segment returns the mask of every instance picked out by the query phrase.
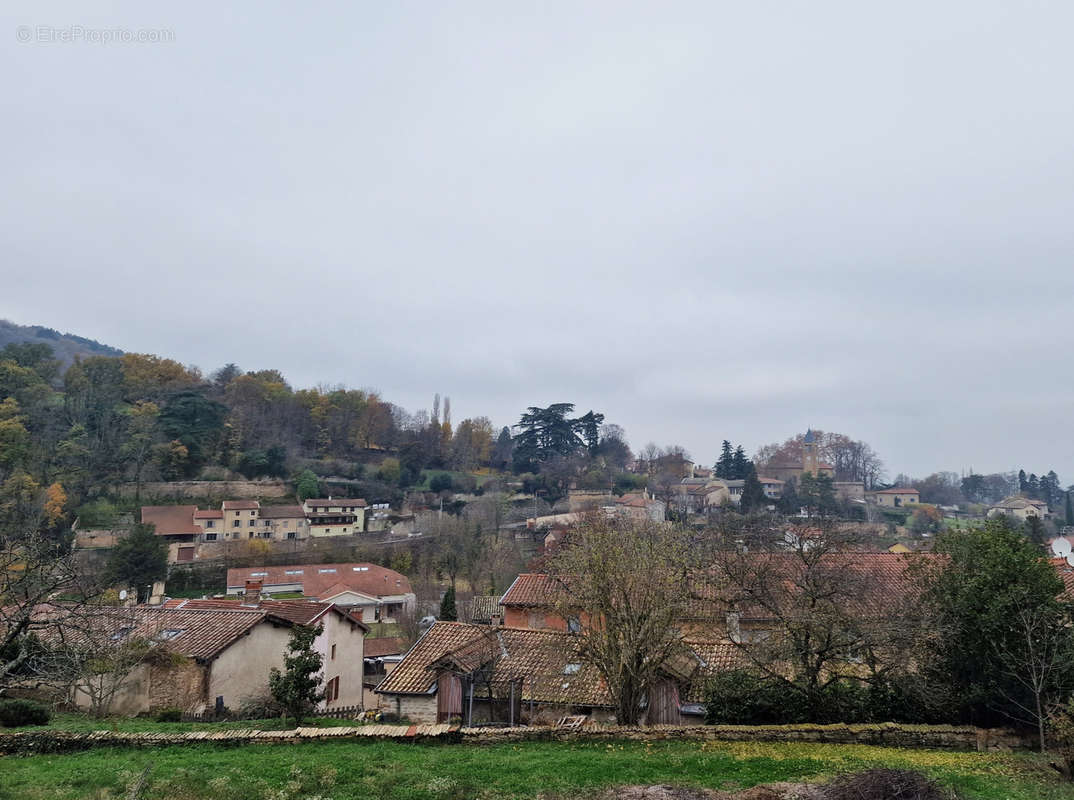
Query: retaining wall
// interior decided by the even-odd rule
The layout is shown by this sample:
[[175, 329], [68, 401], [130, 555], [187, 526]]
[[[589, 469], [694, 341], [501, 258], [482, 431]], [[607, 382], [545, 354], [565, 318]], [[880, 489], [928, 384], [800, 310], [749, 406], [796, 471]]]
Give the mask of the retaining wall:
[[282, 743], [343, 738], [481, 744], [534, 741], [727, 741], [800, 742], [874, 745], [905, 748], [981, 751], [1032, 749], [1032, 739], [1008, 730], [938, 725], [901, 725], [890, 723], [861, 725], [719, 726], [674, 726], [620, 727], [612, 725], [587, 725], [582, 728], [555, 727], [465, 728], [445, 724], [427, 725], [366, 725], [353, 727], [303, 728], [281, 731], [262, 731], [246, 729], [173, 733], [124, 733], [104, 730], [85, 733], [45, 730], [0, 734], [0, 754], [66, 753], [98, 747], [150, 747], [208, 742], [228, 746], [256, 743]]

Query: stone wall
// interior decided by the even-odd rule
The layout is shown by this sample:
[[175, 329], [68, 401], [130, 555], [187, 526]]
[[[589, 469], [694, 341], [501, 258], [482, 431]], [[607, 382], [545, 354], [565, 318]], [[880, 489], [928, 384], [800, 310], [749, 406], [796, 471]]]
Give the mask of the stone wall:
[[879, 745], [891, 747], [980, 751], [1022, 749], [1033, 749], [1032, 740], [1007, 730], [949, 726], [901, 725], [888, 723], [869, 725], [718, 726], [660, 726], [629, 728], [610, 725], [587, 725], [579, 729], [544, 727], [512, 728], [460, 728], [446, 724], [366, 725], [355, 727], [299, 728], [286, 731], [230, 730], [208, 730], [185, 733], [122, 733], [106, 730], [85, 733], [45, 730], [0, 734], [0, 754], [24, 754], [72, 752], [97, 747], [141, 747], [213, 742], [223, 745], [238, 745], [250, 743], [289, 743], [313, 739], [361, 738], [437, 741], [478, 745], [530, 741], [720, 741], [808, 742]]
[[[142, 483], [141, 492], [143, 504], [149, 504], [150, 499], [241, 499], [280, 498], [293, 496], [294, 488], [281, 480], [260, 480], [200, 481], [152, 482]], [[125, 483], [118, 486], [119, 495], [126, 497], [134, 497], [137, 488], [135, 483]]]
[[527, 727], [494, 729], [476, 728], [462, 728], [463, 741], [483, 743], [541, 740], [649, 740], [795, 742], [874, 745], [904, 748], [984, 751], [997, 750], [1033, 749], [1034, 739], [1006, 729], [983, 729], [967, 726], [931, 725], [904, 725], [892, 723], [874, 724], [790, 725], [755, 726], [717, 725], [622, 727], [611, 725], [587, 725], [580, 729]]

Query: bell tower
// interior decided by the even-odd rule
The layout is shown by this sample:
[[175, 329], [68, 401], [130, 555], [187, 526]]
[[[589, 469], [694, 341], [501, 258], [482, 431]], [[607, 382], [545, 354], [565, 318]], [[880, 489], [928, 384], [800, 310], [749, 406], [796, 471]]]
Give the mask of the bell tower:
[[820, 462], [818, 451], [818, 444], [815, 436], [811, 429], [808, 429], [803, 441], [802, 450], [802, 467], [803, 473], [811, 473], [815, 476], [819, 476], [820, 472], [819, 466]]

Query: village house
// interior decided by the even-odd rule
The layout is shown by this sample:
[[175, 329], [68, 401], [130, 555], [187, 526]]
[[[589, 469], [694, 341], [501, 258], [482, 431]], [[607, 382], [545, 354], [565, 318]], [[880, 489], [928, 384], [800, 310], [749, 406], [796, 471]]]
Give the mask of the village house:
[[308, 499], [304, 501], [302, 507], [308, 523], [310, 536], [318, 537], [346, 535], [363, 532], [365, 528], [365, 517], [367, 505], [365, 499], [337, 498], [328, 497], [321, 499]]
[[664, 521], [666, 517], [666, 506], [664, 502], [653, 498], [646, 492], [626, 494], [616, 499], [614, 503], [603, 508], [604, 512], [611, 516], [617, 516], [624, 519], [660, 521]]
[[1049, 514], [1046, 502], [1023, 496], [1018, 495], [1009, 497], [990, 507], [986, 513], [987, 518], [1002, 515], [1007, 515], [1023, 521], [1030, 517], [1044, 518]]
[[196, 611], [207, 610], [253, 610], [265, 612], [274, 618], [287, 620], [296, 625], [311, 627], [322, 626], [322, 631], [314, 640], [313, 649], [321, 655], [323, 664], [321, 688], [325, 696], [319, 707], [325, 709], [362, 705], [364, 697], [365, 634], [370, 630], [357, 615], [346, 608], [329, 603], [301, 600], [277, 600], [265, 599], [260, 596], [261, 583], [249, 581], [242, 596], [233, 599], [170, 599], [164, 607], [171, 609]]
[[876, 490], [865, 493], [865, 497], [867, 501], [883, 507], [899, 507], [910, 504], [918, 504], [920, 499], [918, 490], [910, 488], [893, 488], [889, 489]]
[[141, 522], [155, 525], [155, 532], [169, 541], [169, 563], [195, 561], [199, 556], [199, 545], [209, 545], [204, 549], [212, 552], [216, 544], [252, 539], [277, 541], [302, 540], [312, 537], [351, 535], [364, 533], [366, 522], [366, 501], [359, 499], [316, 499], [308, 500], [302, 505], [263, 505], [257, 500], [224, 500], [219, 509], [200, 509], [195, 505], [145, 506], [141, 508]]
[[416, 605], [416, 598], [408, 578], [396, 571], [370, 563], [336, 563], [332, 564], [303, 564], [236, 568], [228, 569], [226, 581], [226, 595], [243, 595], [248, 581], [260, 581], [264, 594], [300, 593], [307, 598], [348, 608], [364, 622], [395, 622], [405, 612], [413, 612]]
[[[76, 613], [49, 611], [55, 621], [44, 632], [45, 643], [55, 646], [61, 643], [74, 649], [118, 647], [129, 642], [146, 643], [149, 651], [130, 672], [119, 676], [108, 708], [112, 714], [133, 715], [163, 708], [178, 708], [185, 712], [199, 713], [213, 707], [237, 708], [248, 699], [267, 695], [270, 668], [283, 668], [284, 654], [294, 622], [272, 612], [255, 608], [211, 609], [197, 610], [139, 606], [131, 608], [120, 607], [82, 608]], [[70, 701], [81, 708], [91, 706], [91, 693], [100, 692], [106, 678], [94, 678], [92, 686], [86, 679], [72, 687]]]
[[[553, 720], [567, 714], [584, 716], [595, 721], [613, 721], [613, 702], [598, 671], [578, 655], [578, 636], [558, 631], [522, 629], [437, 621], [375, 690], [389, 710], [422, 724], [457, 720], [467, 725], [479, 723], [531, 723], [542, 719]], [[681, 658], [672, 659], [650, 696], [645, 720], [651, 724], [679, 724], [703, 720], [703, 689], [707, 676], [732, 664], [737, 654], [728, 643], [687, 641]]]

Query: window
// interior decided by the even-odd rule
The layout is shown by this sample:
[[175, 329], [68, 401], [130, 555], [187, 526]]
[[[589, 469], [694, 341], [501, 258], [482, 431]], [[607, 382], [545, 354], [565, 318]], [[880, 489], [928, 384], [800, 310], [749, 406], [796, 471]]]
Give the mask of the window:
[[331, 646], [330, 657], [330, 659], [334, 660], [336, 656], [336, 645], [334, 642]]
[[217, 533], [207, 533], [203, 536], [205, 541], [217, 541]]
[[318, 573], [336, 573], [337, 570], [334, 568], [320, 568], [322, 569], [318, 569]]
[[249, 520], [249, 525], [250, 527], [254, 527], [256, 524], [256, 520]]
[[567, 628], [570, 633], [577, 634], [581, 632], [581, 625], [579, 617], [575, 616], [570, 616], [567, 620]]
[[326, 702], [331, 702], [339, 698], [339, 675], [329, 680], [326, 686], [325, 698]]
[[272, 525], [271, 524], [270, 520], [264, 520], [264, 527], [269, 527]]
[[122, 627], [112, 634], [110, 638], [111, 640], [116, 641], [122, 639], [128, 635], [132, 630], [133, 632], [133, 627]]
[[241, 525], [241, 521], [237, 519], [236, 518], [233, 522], [233, 527], [240, 527]]
[[269, 531], [258, 533], [258, 537], [262, 539], [271, 539], [273, 534]]
[[369, 568], [366, 566], [356, 566], [351, 568], [355, 572], [363, 572], [368, 571]]
[[249, 512], [251, 516], [254, 516], [256, 512], [253, 510], [252, 510]]
[[285, 570], [285, 574], [288, 575], [299, 575], [303, 574], [303, 570], [299, 569], [295, 570]]
[[263, 571], [261, 572], [252, 572], [250, 573], [250, 577], [265, 577], [269, 574], [268, 573]]
[[287, 539], [297, 539], [297, 533], [293, 531], [289, 531], [291, 532], [287, 532]]
[[158, 641], [166, 641], [175, 638], [184, 632], [183, 629], [165, 629], [156, 637]]
[[211, 520], [207, 520], [205, 523], [206, 528], [213, 528], [215, 523]]

